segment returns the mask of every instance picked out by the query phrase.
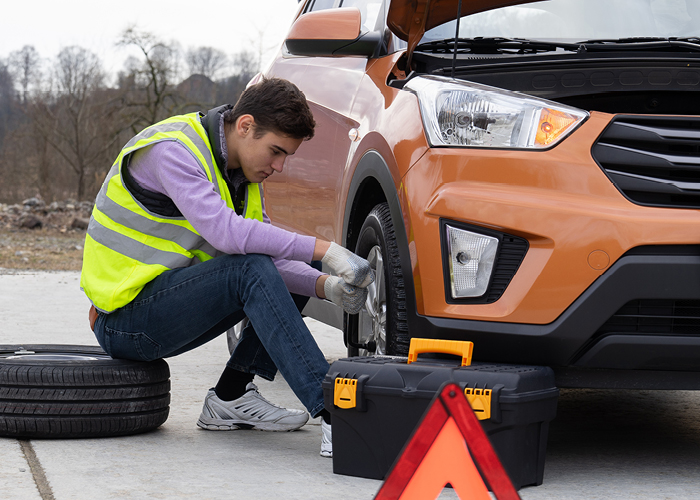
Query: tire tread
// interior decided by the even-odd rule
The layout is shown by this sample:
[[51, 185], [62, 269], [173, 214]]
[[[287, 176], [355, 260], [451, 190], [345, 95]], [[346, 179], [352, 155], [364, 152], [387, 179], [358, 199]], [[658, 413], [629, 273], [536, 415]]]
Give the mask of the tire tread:
[[[393, 355], [407, 355], [411, 337], [408, 332], [408, 318], [406, 310], [406, 296], [405, 283], [399, 255], [399, 250], [388, 204], [384, 202], [377, 205], [370, 211], [360, 231], [355, 251], [362, 257], [367, 257], [362, 250], [367, 250], [366, 243], [378, 243], [383, 249], [383, 258], [387, 281], [386, 285], [387, 299], [387, 327], [386, 334], [387, 338], [386, 353]], [[345, 338], [356, 338], [357, 320], [351, 318], [346, 314], [344, 318]], [[351, 357], [358, 355], [358, 349], [349, 346], [348, 353]], [[363, 241], [363, 237], [370, 240]]]
[[[111, 359], [99, 348], [91, 346], [27, 345], [25, 350], [39, 353], [66, 352], [86, 355], [84, 359], [63, 360], [33, 359], [32, 355], [23, 355], [21, 359], [6, 359], [0, 356], [0, 436], [19, 438], [85, 438], [121, 436], [146, 432], [157, 428], [168, 419], [170, 399], [170, 370], [165, 360], [145, 362]], [[0, 353], [10, 354], [22, 349], [18, 346], [0, 346]]]

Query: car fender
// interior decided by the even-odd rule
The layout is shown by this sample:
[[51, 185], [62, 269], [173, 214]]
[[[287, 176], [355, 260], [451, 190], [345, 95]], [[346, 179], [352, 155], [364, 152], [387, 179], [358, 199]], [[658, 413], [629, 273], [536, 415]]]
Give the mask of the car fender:
[[[381, 154], [376, 149], [367, 151], [362, 155], [355, 168], [348, 188], [344, 211], [343, 230], [343, 245], [354, 250], [358, 231], [367, 215], [376, 204], [386, 201], [390, 210], [396, 238], [403, 277], [405, 282], [407, 318], [411, 330], [411, 324], [417, 320], [414, 282], [408, 242], [406, 223], [395, 181], [387, 163]], [[375, 190], [378, 185], [383, 195], [383, 199], [379, 198]], [[368, 192], [371, 184], [373, 193]]]

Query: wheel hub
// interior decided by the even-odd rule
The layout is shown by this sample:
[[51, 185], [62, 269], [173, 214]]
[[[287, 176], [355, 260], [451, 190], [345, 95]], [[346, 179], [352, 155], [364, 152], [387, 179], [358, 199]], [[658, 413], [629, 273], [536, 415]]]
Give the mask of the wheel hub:
[[386, 313], [387, 307], [383, 260], [380, 246], [374, 246], [368, 254], [367, 259], [375, 273], [375, 281], [368, 286], [368, 295], [365, 304], [359, 315], [358, 335], [360, 343], [366, 343], [373, 340], [376, 344], [376, 351], [372, 352], [362, 349], [358, 352], [362, 356], [377, 354], [386, 354]]

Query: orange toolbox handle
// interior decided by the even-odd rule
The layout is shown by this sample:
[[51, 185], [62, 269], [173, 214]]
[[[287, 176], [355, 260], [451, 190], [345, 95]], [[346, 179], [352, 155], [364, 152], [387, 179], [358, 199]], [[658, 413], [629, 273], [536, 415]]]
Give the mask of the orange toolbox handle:
[[433, 339], [412, 338], [410, 344], [407, 365], [417, 360], [418, 354], [427, 353], [439, 353], [456, 355], [462, 358], [461, 366], [467, 366], [471, 365], [471, 361], [473, 349], [473, 342], [469, 341], [456, 341]]

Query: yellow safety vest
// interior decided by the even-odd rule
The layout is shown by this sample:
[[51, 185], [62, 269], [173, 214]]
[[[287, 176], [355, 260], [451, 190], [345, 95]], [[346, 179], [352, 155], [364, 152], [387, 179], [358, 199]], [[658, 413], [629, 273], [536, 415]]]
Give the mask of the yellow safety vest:
[[[104, 312], [111, 312], [131, 302], [145, 285], [167, 270], [185, 267], [209, 260], [221, 254], [206, 241], [184, 217], [166, 217], [151, 212], [138, 202], [124, 184], [122, 170], [128, 157], [137, 150], [162, 141], [177, 141], [190, 151], [229, 208], [234, 209], [232, 197], [227, 185], [215, 162], [209, 139], [201, 123], [199, 112], [172, 117], [145, 129], [128, 142], [115, 161], [97, 196], [86, 237], [81, 278], [81, 287], [96, 308]], [[262, 185], [254, 183], [247, 186], [244, 217], [262, 221]]]

